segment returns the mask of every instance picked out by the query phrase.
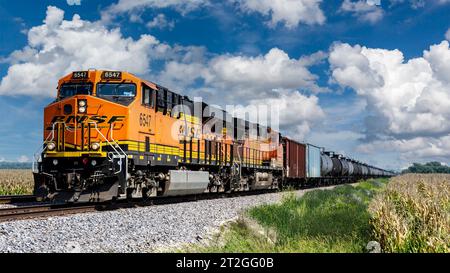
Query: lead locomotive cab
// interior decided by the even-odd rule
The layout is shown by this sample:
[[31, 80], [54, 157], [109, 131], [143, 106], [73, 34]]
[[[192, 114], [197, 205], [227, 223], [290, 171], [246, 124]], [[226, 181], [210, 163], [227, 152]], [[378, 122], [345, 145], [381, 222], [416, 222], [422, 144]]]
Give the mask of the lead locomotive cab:
[[128, 107], [136, 100], [137, 88], [137, 81], [130, 75], [125, 76], [122, 72], [110, 71], [78, 71], [66, 76], [59, 80], [56, 99], [44, 109], [44, 141], [41, 151], [35, 156], [38, 160], [33, 166], [35, 185], [34, 193], [42, 198], [70, 201], [94, 201], [110, 199], [124, 193], [129, 164], [126, 152], [116, 140], [122, 138], [126, 134], [127, 120], [129, 113]]

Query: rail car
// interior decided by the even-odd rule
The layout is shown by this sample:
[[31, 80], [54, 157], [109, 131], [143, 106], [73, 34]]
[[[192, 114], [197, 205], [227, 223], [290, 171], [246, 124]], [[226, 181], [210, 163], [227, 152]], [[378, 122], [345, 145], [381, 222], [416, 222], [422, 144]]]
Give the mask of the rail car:
[[284, 185], [294, 186], [302, 186], [307, 185], [312, 186], [329, 185], [356, 182], [361, 179], [381, 177], [388, 177], [394, 175], [394, 173], [357, 161], [329, 151], [325, 151], [324, 148], [318, 147], [314, 145], [306, 143], [301, 143], [283, 136], [282, 143], [284, 150]]
[[32, 165], [35, 183], [34, 194], [39, 197], [52, 200], [62, 200], [70, 202], [90, 202], [139, 197], [184, 195], [266, 189], [278, 189], [287, 184], [297, 186], [305, 184], [341, 183], [367, 177], [389, 176], [393, 173], [342, 157], [309, 144], [302, 144], [289, 139], [269, 127], [232, 116], [221, 109], [176, 93], [162, 86], [137, 77], [130, 73], [121, 71], [88, 70], [72, 72], [59, 80], [55, 100], [44, 108], [44, 125], [43, 144], [35, 156], [36, 162]]

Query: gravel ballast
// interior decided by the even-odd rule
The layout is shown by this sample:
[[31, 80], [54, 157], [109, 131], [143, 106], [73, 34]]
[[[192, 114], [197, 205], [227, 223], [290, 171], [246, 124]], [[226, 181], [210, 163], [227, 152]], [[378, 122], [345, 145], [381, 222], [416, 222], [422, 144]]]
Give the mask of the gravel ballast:
[[[258, 205], [279, 202], [284, 193], [270, 193], [266, 194], [229, 198], [225, 198], [182, 203], [169, 204], [138, 208], [122, 209], [111, 211], [79, 214], [42, 219], [24, 220], [0, 223], [0, 252], [147, 252], [158, 251], [200, 241], [216, 230], [225, 221], [236, 218], [240, 211]], [[308, 190], [295, 191], [299, 196]]]

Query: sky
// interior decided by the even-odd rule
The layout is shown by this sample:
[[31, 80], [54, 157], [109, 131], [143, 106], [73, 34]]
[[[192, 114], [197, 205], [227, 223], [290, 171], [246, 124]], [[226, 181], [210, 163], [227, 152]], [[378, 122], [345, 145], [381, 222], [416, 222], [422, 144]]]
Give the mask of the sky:
[[450, 0], [207, 0], [126, 0], [104, 1], [97, 0], [17, 1], [0, 0], [0, 147], [0, 161], [29, 161], [42, 142], [43, 108], [55, 99], [57, 79], [75, 70], [98, 69], [124, 70], [165, 86], [176, 92], [193, 97], [200, 96], [206, 102], [221, 105], [276, 105], [280, 110], [280, 129], [282, 133], [297, 140], [311, 143], [384, 168], [398, 170], [414, 162], [438, 161], [448, 164], [450, 160]]

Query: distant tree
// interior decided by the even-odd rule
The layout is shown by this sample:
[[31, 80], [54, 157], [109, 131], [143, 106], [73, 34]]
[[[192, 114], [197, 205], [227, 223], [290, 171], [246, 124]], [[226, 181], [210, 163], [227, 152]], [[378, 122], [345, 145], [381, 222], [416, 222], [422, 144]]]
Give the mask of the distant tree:
[[401, 172], [404, 173], [450, 173], [450, 167], [442, 164], [439, 162], [433, 161], [435, 162], [430, 162], [423, 164], [417, 163], [413, 163], [413, 165], [406, 169]]
[[32, 165], [32, 163], [30, 162], [0, 162], [0, 169], [31, 169]]

